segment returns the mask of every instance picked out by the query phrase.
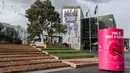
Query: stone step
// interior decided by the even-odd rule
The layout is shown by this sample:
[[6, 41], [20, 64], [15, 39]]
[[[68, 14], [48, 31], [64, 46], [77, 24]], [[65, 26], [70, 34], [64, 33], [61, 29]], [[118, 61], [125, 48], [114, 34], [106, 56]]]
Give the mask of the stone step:
[[68, 64], [73, 67], [76, 68], [86, 67], [95, 66], [98, 64], [98, 59], [96, 58], [85, 58], [83, 59], [67, 59], [69, 60], [65, 59], [67, 60], [62, 60], [62, 62]]
[[18, 51], [9, 51], [5, 52], [7, 51], [3, 52], [0, 51], [0, 53], [35, 53], [33, 54], [38, 53], [43, 53], [39, 51], [35, 52], [30, 52], [24, 51], [26, 52], [22, 51], [24, 52], [20, 51], [16, 52]]
[[96, 66], [98, 63], [95, 61], [66, 61], [68, 62], [63, 62], [70, 65], [75, 68], [88, 67], [92, 66]]
[[31, 49], [35, 49], [37, 48], [29, 47], [25, 47], [19, 46], [21, 47], [15, 47], [9, 46], [7, 47], [0, 47], [0, 50], [5, 49], [17, 49], [15, 50], [22, 49], [27, 49], [27, 50]]
[[42, 52], [38, 50], [37, 51], [31, 50], [6, 50], [4, 51], [0, 51], [0, 53], [5, 53], [8, 52], [6, 53], [15, 52]]
[[26, 65], [16, 66], [2, 67], [0, 68], [0, 72], [3, 73], [13, 73], [22, 72], [36, 70], [40, 70], [45, 69], [43, 70], [48, 69], [56, 68], [63, 67], [69, 67], [69, 65], [64, 63], [49, 63], [45, 64], [40, 64]]
[[40, 51], [37, 49], [0, 49], [0, 51]]
[[5, 58], [18, 57], [38, 57], [42, 56], [40, 57], [45, 56], [50, 56], [47, 54], [37, 54], [25, 55], [27, 54], [23, 55], [25, 54], [19, 55], [15, 54], [17, 55], [0, 55], [0, 58]]
[[28, 53], [19, 53], [21, 54], [17, 53], [0, 53], [0, 55], [45, 55], [45, 53], [33, 53], [35, 54], [31, 53], [32, 54]]
[[3, 52], [1, 53], [0, 54], [0, 55], [4, 55], [13, 54], [46, 54], [42, 52]]
[[42, 57], [21, 57], [9, 58], [0, 58], [0, 62], [4, 62], [5, 60], [5, 62], [10, 61], [18, 61], [29, 60], [42, 59], [54, 59], [54, 57], [46, 56]]
[[36, 60], [30, 60], [20, 61], [16, 61], [4, 62], [0, 62], [0, 67], [13, 66], [25, 65], [38, 64], [42, 64], [51, 63], [55, 63], [62, 62], [62, 61], [54, 59], [40, 59]]
[[70, 65], [63, 63], [61, 62], [63, 61], [57, 60], [53, 57], [49, 56], [49, 55], [42, 52], [35, 48], [34, 48], [31, 46], [25, 45], [27, 46], [23, 45], [10, 45], [6, 44], [8, 45], [0, 45], [0, 72], [3, 73], [16, 73], [26, 71], [38, 70], [45, 69], [49, 69], [63, 67], [67, 67]]

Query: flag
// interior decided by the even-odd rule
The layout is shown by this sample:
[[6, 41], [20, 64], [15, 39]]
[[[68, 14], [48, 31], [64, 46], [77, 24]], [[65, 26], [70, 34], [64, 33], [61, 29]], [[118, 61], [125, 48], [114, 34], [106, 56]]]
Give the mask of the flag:
[[86, 15], [87, 17], [90, 11], [89, 9], [88, 12], [87, 11]]
[[95, 8], [94, 14], [97, 14], [98, 6], [97, 4]]

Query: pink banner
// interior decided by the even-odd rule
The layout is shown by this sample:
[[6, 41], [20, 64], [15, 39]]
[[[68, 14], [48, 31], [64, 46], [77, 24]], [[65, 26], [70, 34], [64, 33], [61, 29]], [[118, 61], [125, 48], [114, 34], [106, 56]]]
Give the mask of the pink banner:
[[124, 37], [123, 30], [121, 29], [109, 28], [111, 29], [106, 29], [98, 30], [98, 57], [99, 63], [98, 65], [99, 69], [114, 71], [124, 71], [125, 67], [124, 66]]

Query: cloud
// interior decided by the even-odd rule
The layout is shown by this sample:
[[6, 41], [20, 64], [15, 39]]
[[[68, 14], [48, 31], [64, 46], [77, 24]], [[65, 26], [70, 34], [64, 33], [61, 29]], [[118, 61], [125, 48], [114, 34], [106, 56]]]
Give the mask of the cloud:
[[[128, 28], [128, 24], [130, 19], [130, 9], [129, 11], [130, 4], [130, 0], [99, 0], [99, 15], [112, 14], [114, 15], [117, 25], [118, 28], [120, 28], [124, 29], [125, 37], [130, 37], [130, 35], [128, 31], [130, 31], [129, 26]], [[30, 6], [35, 0], [3, 0], [4, 1], [4, 5], [2, 4], [2, 0], [1, 0], [0, 1], [0, 21], [12, 24], [13, 25], [21, 25], [26, 28], [27, 28], [27, 25], [25, 25], [29, 22], [28, 21], [26, 17], [24, 17], [26, 9], [28, 9]], [[80, 5], [83, 11], [84, 15], [85, 15], [85, 14], [89, 8], [91, 9], [91, 13], [92, 17], [94, 15], [93, 12], [95, 7], [97, 3], [97, 0], [51, 0], [53, 5], [54, 5], [57, 11], [60, 12], [64, 5], [65, 6], [76, 6]]]
[[[115, 18], [117, 24], [117, 28], [125, 29], [124, 30], [124, 36], [126, 37], [130, 37], [130, 35], [128, 31], [130, 31], [129, 26], [128, 28], [128, 24], [130, 19], [130, 12], [129, 8], [130, 0], [99, 0], [99, 11], [98, 15], [100, 15], [113, 14]], [[65, 6], [70, 5], [75, 6], [76, 4], [81, 6], [82, 9], [84, 14], [85, 16], [85, 14], [88, 10], [90, 7], [91, 15], [91, 16], [95, 16], [94, 14], [94, 10], [97, 3], [97, 0], [74, 0], [76, 1], [72, 0], [66, 0], [68, 1], [64, 0], [53, 0], [54, 5], [59, 12], [60, 12], [63, 6]]]
[[106, 3], [111, 1], [113, 0], [85, 0], [83, 1], [88, 1], [96, 3]]
[[[0, 16], [0, 22], [4, 22], [8, 23], [12, 25], [20, 25], [24, 27], [25, 28], [27, 28], [27, 25], [28, 21], [26, 17], [25, 18], [25, 14], [26, 8], [27, 10], [30, 6], [34, 1], [35, 0], [5, 0], [1, 1], [3, 0], [0, 0], [0, 13], [1, 11]], [[3, 1], [5, 2], [3, 4]]]
[[61, 9], [65, 6], [78, 6], [79, 5], [76, 0], [52, 0], [52, 3], [55, 7], [58, 12], [61, 12]]
[[2, 5], [4, 1], [4, 4], [8, 4], [13, 5], [11, 4], [20, 5], [28, 5], [28, 6], [34, 2], [36, 0], [2, 0], [0, 1]]
[[130, 31], [129, 26], [128, 28], [128, 24], [130, 19], [130, 10], [128, 9], [130, 5], [128, 4], [130, 4], [130, 0], [121, 0], [123, 1], [119, 0], [121, 1], [114, 0], [116, 1], [112, 1], [108, 3], [104, 3], [99, 5], [99, 15], [112, 14], [114, 15], [116, 21], [117, 27], [118, 28], [124, 29], [124, 33], [125, 37], [130, 37], [130, 35], [128, 31]]

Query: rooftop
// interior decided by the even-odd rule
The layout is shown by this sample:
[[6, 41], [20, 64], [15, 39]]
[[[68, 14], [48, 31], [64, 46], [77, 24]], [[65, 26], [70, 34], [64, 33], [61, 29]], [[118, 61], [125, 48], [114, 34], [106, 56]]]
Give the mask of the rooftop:
[[64, 6], [63, 9], [72, 8], [82, 8], [79, 6]]
[[9, 28], [13, 28], [14, 30], [14, 26], [11, 25], [7, 23], [1, 22], [3, 23], [0, 23], [2, 25], [5, 27]]

